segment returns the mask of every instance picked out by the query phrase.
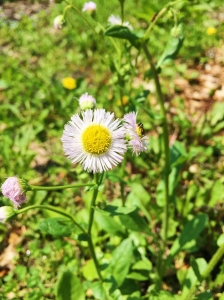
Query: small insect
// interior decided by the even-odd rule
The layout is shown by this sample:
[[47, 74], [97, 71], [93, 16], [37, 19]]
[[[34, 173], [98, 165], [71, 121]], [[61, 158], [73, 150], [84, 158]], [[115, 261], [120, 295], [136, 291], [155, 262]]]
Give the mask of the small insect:
[[141, 137], [143, 136], [145, 131], [144, 128], [143, 124], [140, 122], [137, 124], [137, 126], [136, 130], [138, 135]]

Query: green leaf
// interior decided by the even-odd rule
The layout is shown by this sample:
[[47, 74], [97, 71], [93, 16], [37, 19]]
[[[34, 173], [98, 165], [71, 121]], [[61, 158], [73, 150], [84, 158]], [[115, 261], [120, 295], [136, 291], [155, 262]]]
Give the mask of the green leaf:
[[91, 288], [94, 296], [94, 299], [99, 300], [103, 299], [107, 299], [107, 297], [104, 287], [101, 282], [97, 281], [91, 284]]
[[183, 36], [182, 36], [175, 38], [171, 36], [167, 43], [165, 47], [164, 51], [158, 60], [156, 67], [157, 68], [159, 68], [169, 62], [175, 58], [179, 51], [182, 46], [184, 40]]
[[117, 216], [129, 214], [135, 210], [136, 210], [136, 206], [130, 207], [121, 207], [109, 205], [107, 205], [103, 210], [96, 207], [95, 210], [100, 213], [104, 215], [115, 216]]
[[110, 264], [106, 271], [109, 274], [114, 278], [116, 282], [118, 287], [123, 283], [127, 275], [128, 274], [132, 259], [133, 253], [133, 249], [132, 242], [130, 239], [126, 239], [122, 241], [122, 243], [113, 251], [112, 255], [112, 259]]
[[94, 279], [98, 279], [98, 276], [93, 259], [89, 259], [91, 260], [88, 260], [86, 264], [82, 267], [82, 273], [85, 279], [90, 280], [88, 281], [93, 281]]
[[207, 224], [208, 220], [208, 216], [204, 214], [200, 214], [191, 220], [186, 223], [180, 235], [174, 242], [170, 250], [170, 257], [172, 257], [172, 258], [177, 255], [177, 253], [186, 247], [187, 247], [187, 244], [193, 240], [196, 240]]
[[183, 287], [182, 292], [181, 294], [183, 299], [188, 293], [191, 287], [197, 282], [198, 278], [198, 274], [195, 274], [194, 268], [195, 270], [196, 268], [197, 272], [197, 273], [202, 274], [202, 272], [206, 269], [207, 265], [207, 263], [204, 258], [200, 258], [196, 259], [194, 264], [197, 266], [191, 267], [189, 268], [183, 283]]
[[128, 274], [126, 278], [133, 279], [139, 281], [145, 281], [149, 279], [149, 272], [145, 270], [137, 270], [139, 271], [134, 271]]
[[143, 259], [145, 260], [141, 260], [137, 262], [132, 266], [132, 270], [145, 270], [149, 271], [152, 270], [152, 265], [151, 261], [147, 260], [149, 259]]
[[56, 292], [57, 298], [57, 300], [85, 300], [85, 293], [83, 287], [83, 285], [78, 277], [73, 274], [72, 272], [67, 270], [68, 271], [64, 271], [60, 278], [58, 283]]
[[224, 233], [222, 233], [219, 237], [217, 241], [217, 244], [220, 248], [224, 243]]
[[112, 234], [120, 236], [124, 236], [125, 232], [124, 228], [121, 225], [121, 224], [114, 220], [114, 219], [112, 216], [108, 215], [108, 212], [105, 213], [104, 210], [98, 209], [96, 209], [96, 215], [95, 220], [100, 227], [100, 228], [109, 233]]
[[144, 232], [149, 234], [151, 233], [149, 229], [149, 227], [143, 216], [140, 216], [139, 211], [140, 210], [136, 208], [136, 210], [127, 215], [120, 215], [119, 217], [122, 224], [128, 229], [135, 231]]
[[143, 35], [144, 34], [136, 33], [132, 30], [131, 31], [128, 27], [119, 25], [112, 25], [114, 26], [110, 26], [106, 29], [105, 34], [107, 36], [128, 40], [131, 44], [137, 48], [140, 48], [141, 45], [140, 40]]
[[218, 179], [220, 180], [215, 181], [215, 182], [212, 188], [211, 194], [211, 198], [208, 204], [210, 207], [214, 207], [217, 203], [218, 202], [223, 202], [224, 198], [224, 186], [222, 180]]
[[184, 146], [181, 142], [177, 141], [175, 141], [175, 142], [170, 148], [170, 168], [173, 168], [183, 164], [184, 160], [185, 162], [187, 158], [187, 155], [186, 150]]
[[39, 229], [44, 232], [48, 234], [50, 234], [56, 237], [61, 237], [70, 236], [74, 229], [74, 226], [72, 222], [64, 219], [65, 218], [50, 218], [43, 221], [39, 224]]

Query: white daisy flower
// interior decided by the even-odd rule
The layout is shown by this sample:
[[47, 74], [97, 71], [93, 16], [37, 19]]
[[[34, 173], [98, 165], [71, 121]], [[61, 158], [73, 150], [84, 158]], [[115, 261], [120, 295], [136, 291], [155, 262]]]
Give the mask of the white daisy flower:
[[80, 162], [85, 170], [95, 173], [99, 172], [101, 173], [114, 167], [123, 160], [123, 155], [126, 151], [125, 130], [121, 125], [119, 120], [114, 118], [114, 114], [106, 111], [103, 109], [97, 109], [93, 110], [89, 109], [82, 112], [80, 117], [77, 113], [71, 117], [71, 121], [66, 124], [64, 130], [62, 137], [63, 148], [66, 155], [74, 164]]
[[112, 25], [119, 25], [127, 27], [131, 30], [134, 28], [130, 25], [130, 23], [128, 22], [123, 22], [122, 24], [122, 21], [120, 17], [118, 16], [116, 16], [112, 14], [108, 19], [108, 22]]
[[124, 126], [126, 130], [128, 140], [130, 141], [128, 143], [131, 148], [132, 148], [134, 154], [135, 153], [137, 156], [141, 152], [147, 151], [148, 147], [148, 144], [147, 137], [143, 135], [144, 133], [143, 125], [141, 123], [137, 123], [137, 113], [133, 112], [130, 113], [126, 114], [123, 119], [124, 121]]

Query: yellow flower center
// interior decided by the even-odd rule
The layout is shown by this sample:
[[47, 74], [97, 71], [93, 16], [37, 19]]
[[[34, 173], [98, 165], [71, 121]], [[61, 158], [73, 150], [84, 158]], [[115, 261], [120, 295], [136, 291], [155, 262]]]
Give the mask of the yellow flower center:
[[82, 135], [82, 140], [85, 151], [92, 154], [99, 155], [107, 152], [111, 144], [112, 140], [111, 134], [110, 134], [109, 130], [101, 125], [92, 124], [87, 128], [86, 128]]

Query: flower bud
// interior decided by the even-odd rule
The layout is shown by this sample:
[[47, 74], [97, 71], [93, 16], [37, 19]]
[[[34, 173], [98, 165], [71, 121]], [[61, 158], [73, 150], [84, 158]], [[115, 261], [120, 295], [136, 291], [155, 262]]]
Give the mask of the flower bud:
[[82, 11], [85, 12], [85, 11], [91, 14], [93, 14], [96, 10], [96, 3], [95, 3], [92, 1], [84, 3], [84, 5]]
[[88, 95], [88, 93], [86, 93], [82, 95], [79, 99], [79, 103], [81, 110], [91, 109], [95, 107], [96, 103], [95, 97], [94, 99], [92, 95]]
[[182, 29], [180, 25], [176, 26], [174, 26], [171, 30], [171, 36], [175, 38], [177, 38], [182, 35]]
[[63, 24], [65, 20], [64, 21], [64, 16], [62, 15], [58, 15], [54, 20], [54, 28], [57, 29], [61, 29]]
[[0, 222], [3, 223], [4, 223], [9, 220], [14, 216], [16, 215], [14, 208], [10, 206], [2, 206], [4, 207], [0, 207]]
[[28, 184], [26, 180], [20, 179], [15, 176], [14, 177], [10, 177], [5, 181], [1, 187], [2, 193], [5, 197], [9, 198], [13, 203], [16, 208], [25, 202], [26, 202], [26, 195], [25, 193], [29, 190], [31, 190], [30, 186]]

